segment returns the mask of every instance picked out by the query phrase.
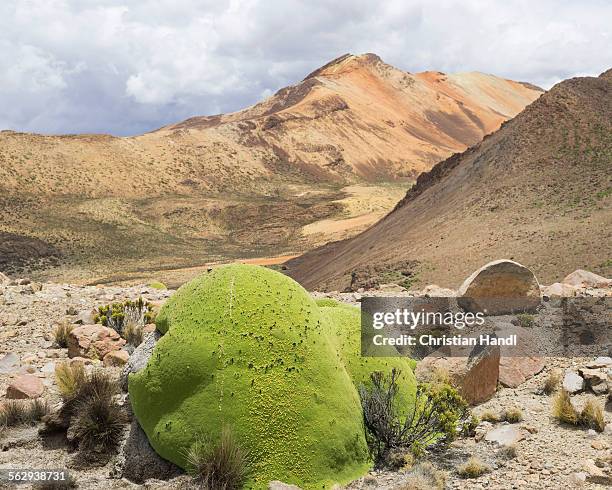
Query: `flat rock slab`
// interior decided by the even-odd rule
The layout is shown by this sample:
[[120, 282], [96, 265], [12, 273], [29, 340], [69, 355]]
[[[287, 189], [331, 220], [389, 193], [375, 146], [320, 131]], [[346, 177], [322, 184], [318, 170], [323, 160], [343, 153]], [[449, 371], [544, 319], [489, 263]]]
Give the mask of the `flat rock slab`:
[[21, 375], [14, 379], [9, 385], [7, 389], [6, 396], [9, 399], [29, 399], [41, 397], [44, 391], [44, 386], [40, 378], [30, 375]]
[[514, 425], [504, 425], [490, 431], [485, 435], [484, 440], [490, 442], [495, 443], [501, 446], [510, 446], [524, 439], [527, 435], [526, 431]]
[[464, 281], [458, 292], [458, 304], [465, 310], [476, 313], [480, 312], [490, 315], [502, 315], [523, 312], [534, 312], [541, 303], [541, 297], [540, 286], [535, 276], [531, 270], [516, 262], [508, 260], [498, 260], [489, 263], [479, 269]]

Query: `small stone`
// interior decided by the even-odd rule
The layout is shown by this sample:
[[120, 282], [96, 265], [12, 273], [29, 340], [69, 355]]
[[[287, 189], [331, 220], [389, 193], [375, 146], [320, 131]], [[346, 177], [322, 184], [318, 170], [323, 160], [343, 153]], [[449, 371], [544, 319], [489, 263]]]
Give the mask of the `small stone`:
[[609, 443], [605, 441], [600, 439], [596, 439], [591, 443], [591, 447], [594, 449], [599, 450], [604, 450], [609, 448]]
[[17, 370], [19, 366], [19, 356], [12, 352], [11, 352], [0, 358], [0, 373], [9, 373], [13, 372]]
[[111, 351], [104, 357], [103, 362], [104, 366], [109, 367], [119, 367], [124, 366], [127, 362], [129, 358], [129, 354], [124, 350], [119, 350], [115, 351]]
[[578, 393], [584, 389], [584, 380], [581, 376], [576, 373], [572, 371], [567, 371], [564, 377], [562, 385], [564, 390], [571, 394]]

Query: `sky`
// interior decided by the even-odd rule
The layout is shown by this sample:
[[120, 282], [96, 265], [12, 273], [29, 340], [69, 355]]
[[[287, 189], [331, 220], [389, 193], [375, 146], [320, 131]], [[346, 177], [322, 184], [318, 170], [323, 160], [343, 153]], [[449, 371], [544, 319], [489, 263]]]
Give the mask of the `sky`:
[[120, 135], [139, 134], [193, 116], [236, 111], [269, 96], [282, 87], [299, 82], [308, 72], [345, 53], [375, 53], [388, 63], [407, 71], [439, 70], [444, 72], [481, 71], [550, 88], [555, 82], [574, 76], [597, 75], [612, 66], [612, 3], [608, 0], [458, 0], [383, 0], [373, 1], [351, 0], [199, 0], [1, 0], [0, 5], [0, 128], [51, 134], [93, 132]]

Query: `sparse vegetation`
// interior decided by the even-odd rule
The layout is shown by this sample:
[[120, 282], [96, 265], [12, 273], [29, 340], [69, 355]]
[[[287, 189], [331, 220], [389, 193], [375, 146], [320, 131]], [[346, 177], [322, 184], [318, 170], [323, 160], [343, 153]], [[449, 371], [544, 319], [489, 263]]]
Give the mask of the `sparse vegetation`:
[[55, 372], [56, 382], [61, 395], [64, 399], [68, 399], [75, 395], [75, 394], [85, 382], [87, 378], [85, 369], [82, 363], [73, 363], [72, 365], [67, 362], [63, 362], [56, 365]]
[[52, 416], [45, 419], [48, 431], [73, 429], [74, 439], [78, 443], [79, 449], [85, 452], [108, 452], [117, 444], [121, 436], [126, 417], [124, 410], [115, 402], [115, 396], [119, 390], [117, 382], [106, 372], [102, 370], [97, 370], [88, 375], [81, 364], [69, 365], [65, 363], [58, 366], [56, 370], [56, 375], [63, 399], [63, 404], [59, 411]]
[[490, 471], [490, 467], [477, 457], [471, 456], [467, 462], [457, 467], [457, 474], [463, 478], [476, 478]]
[[89, 396], [80, 400], [77, 406], [73, 428], [75, 437], [79, 442], [79, 448], [87, 451], [104, 452], [116, 446], [120, 439], [126, 419], [125, 412], [113, 400], [111, 396], [103, 391], [92, 390]]
[[514, 445], [510, 445], [508, 446], [503, 446], [498, 452], [498, 456], [504, 459], [509, 460], [514, 459], [517, 457], [518, 451], [516, 446]]
[[517, 319], [521, 327], [525, 328], [529, 328], [533, 327], [535, 323], [535, 319], [534, 315], [523, 313], [517, 315]]
[[145, 302], [142, 298], [138, 298], [135, 302], [129, 300], [122, 303], [114, 303], [98, 307], [98, 312], [94, 317], [94, 321], [108, 327], [112, 328], [123, 336], [124, 327], [130, 324], [140, 326], [153, 322], [154, 318], [153, 307], [150, 302]]
[[522, 410], [518, 407], [512, 407], [505, 410], [503, 416], [503, 420], [504, 420], [510, 423], [517, 423], [523, 420], [523, 415]]
[[605, 422], [603, 410], [601, 406], [596, 399], [591, 397], [587, 401], [579, 416], [579, 424], [587, 428], [593, 429], [599, 432], [603, 432], [605, 427]]
[[495, 413], [491, 410], [486, 410], [480, 414], [480, 419], [483, 421], [492, 423], [496, 423], [500, 421], [500, 419], [499, 415]]
[[248, 454], [240, 448], [229, 427], [224, 427], [220, 436], [219, 441], [215, 442], [206, 437], [200, 437], [193, 443], [187, 452], [186, 456], [189, 472], [202, 489], [209, 490], [232, 490], [242, 488], [249, 472], [248, 467]]
[[163, 283], [159, 281], [154, 281], [149, 284], [149, 287], [159, 290], [167, 289], [166, 285]]
[[67, 322], [63, 322], [56, 326], [53, 332], [55, 343], [58, 347], [62, 348], [66, 348], [68, 345], [68, 339], [70, 334], [75, 326]]
[[445, 487], [447, 478], [447, 474], [443, 471], [437, 469], [434, 465], [429, 462], [423, 462], [416, 465], [409, 474], [407, 482], [403, 486], [399, 487], [399, 490], [443, 490]]
[[414, 404], [405, 416], [401, 416], [397, 406], [396, 397], [398, 388], [397, 382], [400, 372], [394, 368], [388, 377], [379, 371], [371, 374], [371, 387], [361, 386], [359, 391], [361, 397], [369, 448], [378, 467], [388, 466], [390, 454], [398, 450], [410, 450], [417, 455], [429, 446], [447, 443], [453, 440], [466, 423], [469, 412], [467, 405], [454, 388], [446, 384], [430, 384], [422, 383], [417, 386]]
[[143, 333], [143, 327], [139, 325], [130, 322], [124, 326], [123, 337], [126, 339], [127, 343], [135, 347], [136, 347], [142, 343], [144, 334]]
[[558, 420], [563, 423], [576, 426], [580, 426], [602, 432], [605, 427], [605, 421], [602, 407], [595, 398], [589, 398], [585, 404], [580, 414], [571, 402], [569, 393], [565, 390], [561, 390], [556, 397], [553, 403], [553, 416]]
[[577, 425], [578, 421], [578, 415], [574, 407], [571, 402], [570, 396], [567, 391], [562, 389], [556, 396], [553, 402], [553, 416], [561, 422], [571, 425]]
[[543, 387], [543, 391], [546, 395], [550, 395], [557, 391], [559, 387], [561, 380], [561, 372], [556, 369], [551, 370], [546, 379]]
[[32, 425], [41, 420], [44, 416], [48, 414], [50, 410], [47, 402], [42, 399], [36, 399], [32, 400], [6, 400], [0, 407], [0, 428], [5, 427], [9, 427], [21, 425]]

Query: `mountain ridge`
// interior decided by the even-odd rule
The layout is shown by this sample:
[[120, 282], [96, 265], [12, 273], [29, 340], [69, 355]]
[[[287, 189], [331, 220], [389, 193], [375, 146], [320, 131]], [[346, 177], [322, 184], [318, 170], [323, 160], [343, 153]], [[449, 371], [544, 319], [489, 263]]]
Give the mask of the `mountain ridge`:
[[128, 137], [89, 134], [52, 136], [9, 132], [0, 132], [0, 206], [4, 213], [0, 231], [18, 235], [11, 243], [25, 243], [25, 239], [42, 240], [33, 250], [58, 250], [66, 262], [85, 262], [87, 268], [127, 270], [140, 269], [139, 261], [153, 261], [145, 268], [189, 266], [224, 259], [295, 254], [334, 239], [353, 235], [386, 213], [416, 176], [438, 161], [477, 142], [542, 94], [520, 83], [478, 73], [448, 75], [437, 72], [407, 73], [388, 65], [375, 55], [347, 55], [324, 65], [299, 82], [244, 110], [212, 116], [198, 116], [140, 135]]
[[[455, 154], [419, 176], [416, 183], [388, 215], [367, 230], [352, 238], [324, 246], [286, 263], [288, 273], [308, 288], [350, 290], [364, 285], [355, 280], [364, 276], [371, 285], [390, 279], [419, 283], [436, 282], [455, 287], [468, 272], [495, 258], [513, 258], [531, 267], [545, 280], [556, 280], [555, 271], [583, 267], [609, 276], [611, 264], [607, 255], [612, 238], [612, 215], [610, 201], [612, 186], [612, 84], [609, 70], [598, 77], [578, 77], [561, 82], [529, 106], [515, 118], [502, 124], [500, 129], [464, 152]], [[398, 277], [390, 278], [388, 272], [392, 263], [405, 264]]]

